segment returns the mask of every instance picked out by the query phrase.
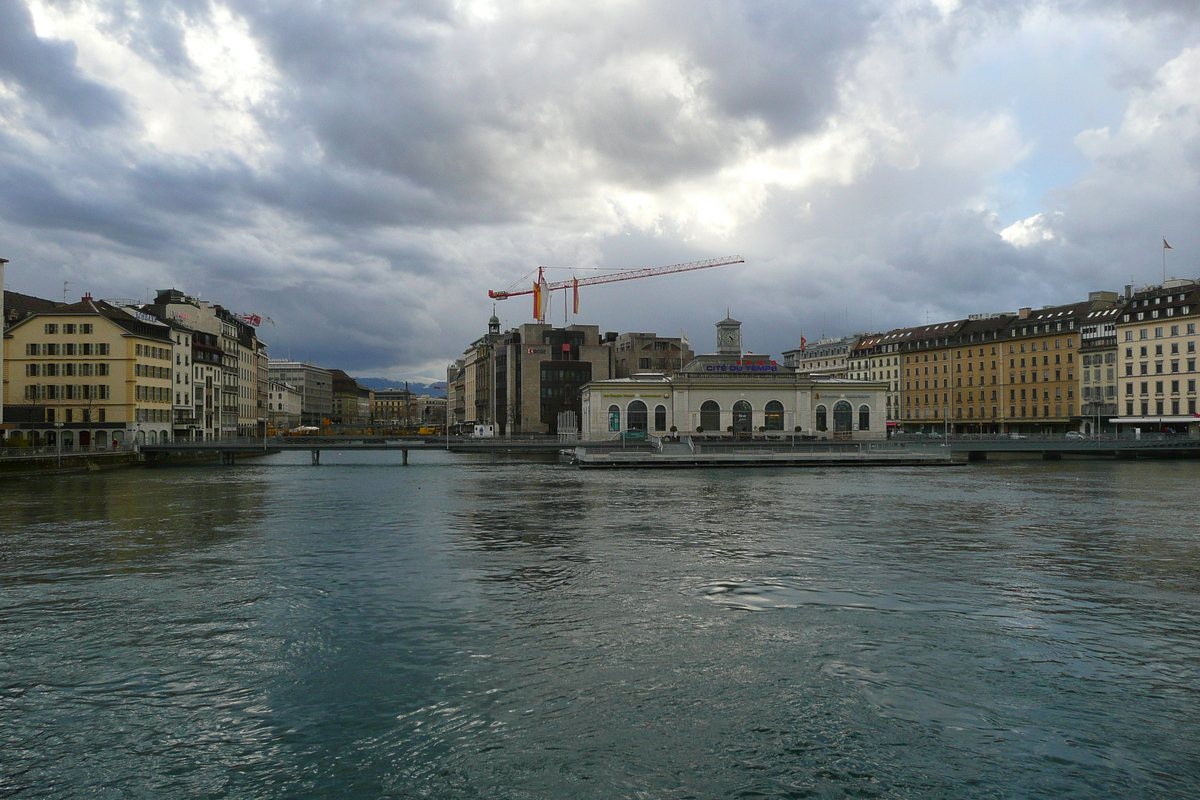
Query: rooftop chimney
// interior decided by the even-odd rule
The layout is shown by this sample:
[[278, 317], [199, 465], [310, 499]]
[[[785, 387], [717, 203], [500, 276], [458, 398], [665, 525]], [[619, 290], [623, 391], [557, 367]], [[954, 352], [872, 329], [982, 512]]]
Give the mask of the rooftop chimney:
[[1031, 311], [1031, 307], [1023, 307], [1019, 309], [1018, 316], [1021, 319], [1027, 319]]

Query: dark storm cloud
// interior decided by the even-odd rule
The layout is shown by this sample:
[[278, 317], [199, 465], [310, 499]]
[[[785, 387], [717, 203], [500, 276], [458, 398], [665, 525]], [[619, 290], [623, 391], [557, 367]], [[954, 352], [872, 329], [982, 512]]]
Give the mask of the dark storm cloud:
[[114, 203], [111, 197], [67, 192], [58, 181], [31, 168], [8, 164], [0, 172], [0, 207], [3, 218], [12, 222], [46, 230], [95, 235], [115, 244], [154, 253], [160, 252], [176, 239], [170, 227], [160, 223], [153, 211], [137, 205]]
[[[785, 140], [818, 124], [834, 99], [834, 80], [850, 49], [864, 41], [870, 21], [857, 3], [713, 2], [635, 5], [626, 14], [552, 14], [535, 28], [521, 18], [475, 29], [456, 17], [449, 3], [409, 5], [388, 14], [330, 4], [310, 4], [284, 8], [262, 3], [242, 6], [288, 80], [287, 125], [307, 125], [330, 158], [352, 168], [390, 173], [468, 204], [503, 205], [511, 189], [519, 186], [528, 200], [548, 202], [570, 186], [547, 186], [520, 169], [542, 155], [553, 160], [566, 139], [565, 155], [594, 163], [614, 178], [644, 188], [717, 169], [740, 147], [738, 124], [764, 123], [770, 141]], [[689, 84], [684, 92], [662, 91], [652, 75], [629, 74], [628, 70], [653, 69], [658, 56], [679, 63]]]
[[125, 113], [120, 96], [114, 91], [84, 77], [76, 66], [76, 49], [73, 43], [42, 39], [37, 36], [28, 7], [19, 0], [0, 0], [0, 79], [15, 84], [31, 99], [56, 116], [66, 117], [86, 126], [112, 125], [124, 121]]

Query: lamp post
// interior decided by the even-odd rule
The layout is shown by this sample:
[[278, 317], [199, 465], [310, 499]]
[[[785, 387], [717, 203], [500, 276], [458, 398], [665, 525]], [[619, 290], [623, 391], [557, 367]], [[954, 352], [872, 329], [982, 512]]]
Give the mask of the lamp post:
[[57, 467], [61, 469], [62, 441], [62, 431], [64, 423], [60, 421], [57, 421], [53, 423], [56, 430], [57, 463]]

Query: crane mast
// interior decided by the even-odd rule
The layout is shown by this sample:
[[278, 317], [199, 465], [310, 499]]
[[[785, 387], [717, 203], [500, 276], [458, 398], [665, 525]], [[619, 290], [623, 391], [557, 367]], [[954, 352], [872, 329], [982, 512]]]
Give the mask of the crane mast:
[[549, 293], [558, 290], [573, 289], [575, 293], [575, 309], [578, 313], [578, 288], [584, 286], [604, 284], [736, 264], [745, 262], [740, 256], [730, 256], [656, 267], [631, 270], [602, 275], [552, 282], [545, 281], [545, 267], [539, 266], [537, 277], [533, 286], [529, 289], [514, 291], [503, 291], [489, 290], [488, 296], [496, 301], [524, 295], [534, 295], [534, 317], [540, 324], [545, 322], [547, 304]]

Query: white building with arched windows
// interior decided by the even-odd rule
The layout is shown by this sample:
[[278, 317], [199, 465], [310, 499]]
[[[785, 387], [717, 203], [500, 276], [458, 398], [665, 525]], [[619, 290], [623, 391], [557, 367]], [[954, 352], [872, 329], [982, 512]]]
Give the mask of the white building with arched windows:
[[582, 389], [582, 439], [594, 441], [616, 438], [622, 431], [642, 431], [652, 434], [694, 434], [787, 435], [797, 431], [820, 438], [863, 440], [886, 438], [886, 382], [838, 379], [797, 371], [762, 355], [742, 352], [739, 321], [728, 319], [718, 323], [718, 353], [698, 356], [673, 375], [647, 374], [591, 382]]

